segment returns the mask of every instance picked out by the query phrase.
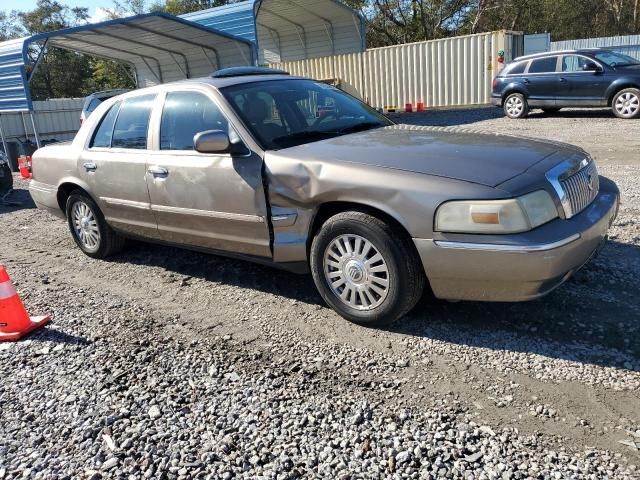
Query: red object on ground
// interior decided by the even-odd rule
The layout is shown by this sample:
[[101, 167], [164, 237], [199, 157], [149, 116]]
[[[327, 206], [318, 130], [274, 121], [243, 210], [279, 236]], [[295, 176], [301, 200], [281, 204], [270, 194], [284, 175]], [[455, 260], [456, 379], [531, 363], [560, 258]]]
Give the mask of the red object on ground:
[[16, 341], [49, 322], [50, 316], [29, 317], [16, 291], [4, 266], [0, 265], [0, 341]]
[[405, 112], [412, 112], [413, 110], [412, 104], [411, 103], [407, 103], [405, 106]]
[[417, 112], [424, 112], [425, 108], [425, 106], [423, 102], [418, 102], [417, 105]]
[[32, 177], [31, 168], [32, 163], [31, 156], [23, 156], [21, 155], [18, 159], [19, 168], [21, 176], [26, 179], [30, 179]]

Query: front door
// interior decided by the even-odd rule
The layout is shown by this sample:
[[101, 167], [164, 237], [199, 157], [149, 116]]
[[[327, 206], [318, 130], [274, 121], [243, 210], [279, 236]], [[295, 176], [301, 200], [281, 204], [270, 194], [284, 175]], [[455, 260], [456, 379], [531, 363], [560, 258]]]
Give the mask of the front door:
[[596, 64], [592, 59], [579, 55], [566, 55], [562, 57], [561, 68], [561, 77], [564, 81], [565, 86], [558, 100], [558, 105], [577, 106], [598, 106], [606, 103], [605, 94], [610, 83], [610, 79], [605, 71], [598, 71], [594, 68]]
[[196, 133], [208, 130], [223, 130], [228, 132], [230, 127], [214, 100], [206, 91], [194, 90], [170, 90], [160, 102], [152, 124], [155, 133], [154, 154], [147, 164], [146, 179], [149, 191], [151, 206], [156, 218], [160, 235], [165, 240], [172, 243], [264, 257], [271, 257], [269, 230], [267, 220], [267, 210], [262, 178], [262, 158], [253, 152], [243, 155], [217, 154], [200, 154], [193, 149], [193, 138]]
[[101, 120], [87, 147], [82, 153], [78, 161], [78, 170], [98, 202], [107, 222], [116, 229], [134, 235], [158, 239], [158, 234], [155, 216], [151, 210], [145, 176], [147, 160], [151, 153], [147, 147], [148, 126], [155, 94], [139, 95], [114, 104]]

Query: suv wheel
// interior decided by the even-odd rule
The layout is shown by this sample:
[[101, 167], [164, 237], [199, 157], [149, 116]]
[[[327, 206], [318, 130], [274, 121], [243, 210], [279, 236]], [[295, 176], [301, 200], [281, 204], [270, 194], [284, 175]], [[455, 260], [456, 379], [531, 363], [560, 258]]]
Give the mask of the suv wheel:
[[122, 249], [124, 245], [124, 238], [114, 232], [106, 222], [102, 213], [93, 200], [83, 192], [76, 190], [68, 197], [66, 208], [66, 214], [70, 231], [75, 242], [82, 251], [87, 255], [94, 258], [104, 258]]
[[326, 221], [312, 241], [310, 256], [311, 271], [317, 288], [324, 300], [339, 314], [350, 321], [369, 326], [389, 324], [402, 317], [412, 309], [421, 297], [425, 283], [425, 277], [419, 260], [408, 240], [395, 233], [391, 227], [379, 219], [363, 212], [351, 211], [338, 214]]
[[517, 93], [512, 93], [506, 97], [503, 108], [506, 116], [513, 119], [517, 119], [524, 118], [528, 115], [529, 111], [529, 107], [526, 99], [523, 94]]
[[623, 90], [622, 90], [615, 95], [612, 102], [613, 112], [618, 118], [629, 119], [638, 118], [640, 115], [640, 90], [635, 88], [628, 88]]

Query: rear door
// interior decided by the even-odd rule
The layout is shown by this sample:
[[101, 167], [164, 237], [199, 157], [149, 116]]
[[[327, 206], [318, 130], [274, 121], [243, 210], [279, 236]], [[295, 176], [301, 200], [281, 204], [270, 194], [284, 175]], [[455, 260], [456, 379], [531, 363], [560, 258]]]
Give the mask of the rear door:
[[128, 98], [113, 105], [100, 121], [79, 161], [78, 170], [97, 200], [108, 223], [117, 229], [133, 235], [154, 238], [158, 237], [156, 221], [151, 210], [145, 176], [147, 160], [150, 154], [148, 147], [148, 129], [151, 111], [156, 94], [145, 94]]
[[531, 61], [523, 80], [529, 93], [529, 104], [532, 106], [554, 106], [563, 86], [558, 77], [557, 70], [559, 56], [550, 56], [534, 59]]
[[559, 105], [576, 106], [599, 106], [606, 102], [605, 95], [611, 80], [605, 71], [598, 71], [592, 67], [597, 65], [595, 61], [587, 57], [580, 55], [566, 55], [562, 57], [560, 78], [565, 80], [566, 88], [562, 90], [562, 95], [558, 98]]
[[229, 132], [231, 128], [228, 120], [221, 111], [213, 94], [208, 88], [186, 87], [173, 87], [157, 102], [152, 121], [154, 136], [154, 156], [148, 160], [146, 177], [152, 209], [156, 217], [160, 235], [165, 240], [173, 243], [271, 258], [271, 254], [266, 201], [262, 179], [262, 158], [253, 151], [244, 155], [218, 154], [202, 154], [193, 150], [193, 138], [196, 133], [208, 130], [223, 130]]

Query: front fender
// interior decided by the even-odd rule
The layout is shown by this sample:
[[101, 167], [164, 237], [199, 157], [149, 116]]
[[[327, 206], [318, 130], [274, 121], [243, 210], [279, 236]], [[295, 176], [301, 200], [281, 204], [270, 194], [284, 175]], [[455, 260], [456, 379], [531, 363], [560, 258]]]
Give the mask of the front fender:
[[616, 79], [607, 89], [605, 95], [607, 101], [607, 105], [611, 106], [613, 98], [617, 92], [623, 89], [628, 88], [636, 88], [640, 89], [640, 78], [631, 76], [626, 76]]

